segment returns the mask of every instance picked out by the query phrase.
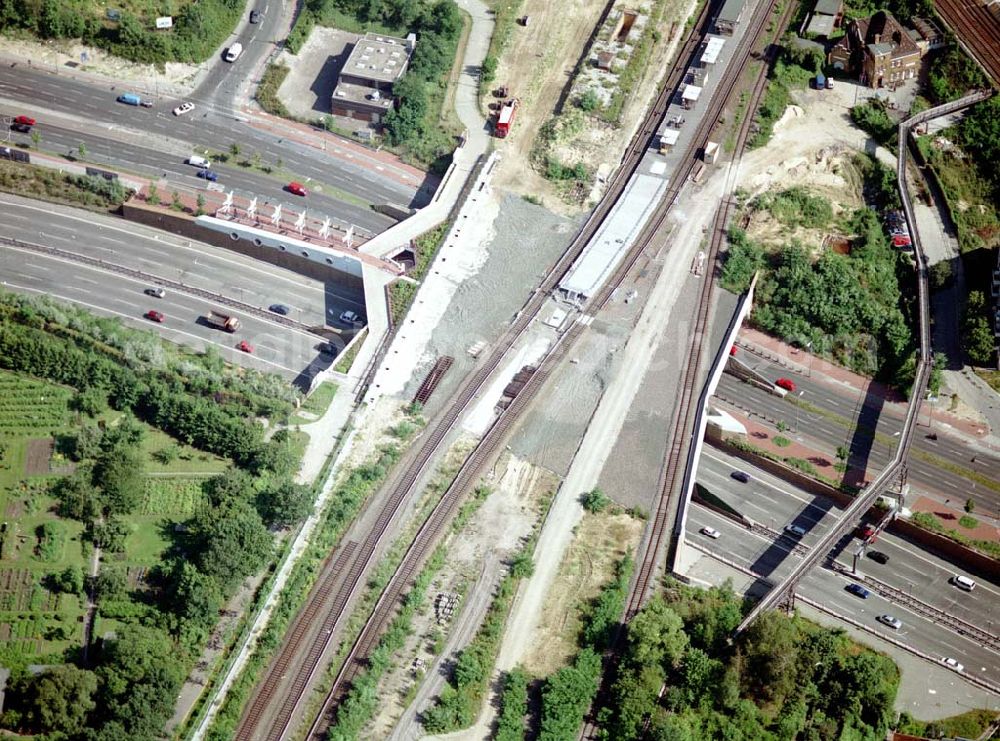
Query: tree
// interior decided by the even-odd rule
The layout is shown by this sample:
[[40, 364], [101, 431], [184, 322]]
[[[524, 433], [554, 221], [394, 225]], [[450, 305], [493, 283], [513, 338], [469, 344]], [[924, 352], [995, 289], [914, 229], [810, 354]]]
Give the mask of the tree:
[[656, 594], [628, 625], [628, 656], [630, 661], [638, 665], [652, 665], [659, 664], [666, 669], [677, 665], [688, 646], [688, 638], [684, 631], [681, 617], [663, 601], [662, 596]]
[[596, 487], [590, 491], [585, 493], [581, 498], [582, 504], [585, 510], [593, 514], [603, 511], [612, 502], [600, 488]]
[[80, 158], [86, 158], [87, 154], [87, 150], [86, 146], [84, 142], [80, 142], [78, 149], [78, 153]]
[[153, 457], [161, 464], [165, 466], [170, 464], [179, 458], [179, 447], [175, 444], [170, 444], [152, 453]]
[[42, 139], [41, 133], [37, 129], [33, 129], [30, 134], [30, 137], [34, 147], [37, 149], [40, 147], [40, 143]]
[[156, 205], [160, 203], [160, 198], [156, 184], [151, 183], [148, 188], [146, 200], [148, 204], [152, 205]]
[[217, 581], [211, 577], [202, 573], [192, 564], [186, 561], [176, 561], [170, 579], [171, 583], [168, 591], [169, 601], [167, 607], [172, 610], [178, 619], [172, 626], [172, 631], [183, 643], [195, 649], [208, 635], [217, 620], [224, 597]]
[[794, 622], [779, 613], [769, 612], [762, 615], [742, 636], [742, 647], [746, 660], [746, 670], [743, 675], [755, 696], [769, 702], [782, 703], [795, 687], [799, 652], [799, 636]]
[[197, 206], [195, 214], [197, 216], [203, 215], [205, 213], [205, 209], [206, 201], [205, 197], [202, 193], [198, 193], [196, 200], [196, 206]]
[[314, 502], [313, 493], [309, 487], [286, 480], [280, 484], [270, 487], [263, 492], [258, 499], [258, 511], [264, 521], [268, 526], [281, 528], [288, 527], [302, 521], [312, 512]]
[[172, 190], [172, 197], [171, 208], [176, 211], [181, 211], [183, 208], [183, 203], [180, 196], [179, 192], [176, 190]]
[[144, 484], [143, 452], [141, 446], [144, 435], [142, 428], [133, 417], [127, 416], [122, 418], [119, 424], [106, 430], [101, 441], [101, 451], [96, 460], [93, 473], [94, 484], [102, 489], [102, 502], [107, 512], [117, 514], [127, 514], [137, 506], [143, 494]]
[[488, 84], [495, 79], [497, 66], [497, 58], [491, 55], [487, 55], [483, 60], [480, 72], [481, 84]]
[[75, 394], [71, 403], [72, 408], [91, 417], [95, 417], [107, 409], [107, 395], [106, 391], [98, 387], [91, 386]]
[[95, 546], [113, 553], [124, 553], [126, 540], [130, 532], [128, 525], [120, 519], [110, 516], [102, 520], [91, 522], [91, 538]]
[[125, 566], [118, 564], [104, 564], [94, 580], [95, 598], [100, 602], [109, 602], [119, 599], [126, 594], [127, 586], [127, 572]]
[[58, 511], [60, 515], [85, 522], [90, 521], [100, 510], [100, 502], [99, 493], [92, 483], [92, 476], [89, 466], [84, 466], [77, 469], [74, 473], [59, 480], [53, 488], [53, 494], [59, 502]]
[[930, 266], [928, 271], [930, 284], [932, 289], [938, 290], [947, 286], [952, 282], [953, 272], [950, 260], [942, 260]]
[[270, 555], [273, 544], [273, 540], [257, 512], [248, 502], [237, 500], [228, 500], [216, 508], [204, 507], [189, 522], [190, 537], [195, 549], [195, 563], [202, 572], [214, 578], [223, 588], [229, 588], [262, 567]]
[[231, 145], [229, 150], [231, 155], [234, 159], [239, 157], [241, 150], [240, 146], [237, 142], [233, 142]]
[[53, 583], [61, 592], [78, 595], [83, 592], [84, 584], [84, 577], [82, 569], [79, 565], [71, 565], [61, 572], [53, 576]]
[[589, 705], [597, 690], [601, 672], [601, 657], [590, 649], [583, 649], [570, 667], [564, 667], [548, 678], [542, 691], [541, 730], [538, 736], [539, 741], [568, 741], [576, 738], [578, 729]]
[[232, 500], [249, 501], [255, 497], [255, 479], [243, 469], [231, 468], [224, 473], [210, 479], [204, 485], [204, 489], [207, 496], [212, 505], [219, 506]]
[[987, 305], [984, 293], [980, 291], [973, 291], [969, 294], [962, 322], [961, 340], [963, 348], [973, 363], [980, 365], [987, 365], [992, 358], [996, 346], [996, 342], [986, 315]]
[[164, 633], [157, 629], [134, 624], [126, 624], [118, 630], [118, 637], [106, 643], [101, 665], [96, 669], [100, 680], [99, 713], [105, 721], [105, 736], [112, 731], [119, 731], [113, 738], [158, 738], [173, 709], [173, 705], [185, 673], [177, 648]]
[[968, 498], [964, 506], [964, 511], [970, 514], [974, 511], [975, 507], [975, 502], [972, 498]]
[[66, 664], [47, 671], [33, 678], [30, 684], [27, 719], [29, 724], [46, 733], [80, 734], [87, 725], [87, 718], [97, 705], [93, 698], [97, 690], [97, 679], [93, 672], [84, 670], [70, 664]]

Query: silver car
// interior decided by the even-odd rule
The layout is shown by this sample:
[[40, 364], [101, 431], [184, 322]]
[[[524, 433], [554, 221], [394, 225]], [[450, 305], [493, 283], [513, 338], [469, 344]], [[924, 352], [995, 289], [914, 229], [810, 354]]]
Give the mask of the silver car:
[[895, 630], [899, 630], [903, 625], [901, 620], [889, 614], [878, 615], [877, 620], [881, 623]]

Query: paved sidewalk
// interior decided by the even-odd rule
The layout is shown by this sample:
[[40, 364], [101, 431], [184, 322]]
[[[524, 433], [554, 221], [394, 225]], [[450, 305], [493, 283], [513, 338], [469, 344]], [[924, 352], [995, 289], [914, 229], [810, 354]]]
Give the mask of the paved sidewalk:
[[362, 251], [384, 257], [446, 220], [457, 201], [480, 156], [486, 154], [490, 146], [490, 136], [487, 123], [480, 113], [478, 101], [480, 68], [489, 48], [489, 42], [495, 25], [491, 11], [481, 0], [458, 0], [458, 5], [472, 17], [472, 24], [465, 50], [455, 98], [455, 108], [460, 120], [466, 128], [464, 144], [455, 150], [452, 163], [431, 203], [409, 218], [372, 239], [363, 246]]

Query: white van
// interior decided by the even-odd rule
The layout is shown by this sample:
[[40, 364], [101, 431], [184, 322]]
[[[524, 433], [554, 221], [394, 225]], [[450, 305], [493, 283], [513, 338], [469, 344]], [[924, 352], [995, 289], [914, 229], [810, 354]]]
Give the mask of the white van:
[[963, 575], [954, 575], [950, 580], [952, 584], [961, 589], [968, 592], [973, 591], [976, 585], [975, 581]]
[[224, 56], [224, 61], [232, 63], [239, 57], [243, 50], [243, 48], [241, 44], [237, 42], [227, 49]]
[[192, 155], [187, 158], [186, 163], [193, 166], [203, 169], [209, 168], [211, 164], [210, 160], [204, 157], [196, 155]]

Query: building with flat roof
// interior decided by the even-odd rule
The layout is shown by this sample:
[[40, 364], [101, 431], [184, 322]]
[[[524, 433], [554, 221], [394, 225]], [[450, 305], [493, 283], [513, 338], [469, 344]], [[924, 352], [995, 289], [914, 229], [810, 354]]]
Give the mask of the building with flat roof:
[[714, 25], [717, 33], [725, 35], [732, 35], [737, 25], [740, 21], [745, 10], [746, 0], [726, 0], [715, 19]]
[[804, 30], [806, 34], [813, 36], [826, 37], [831, 35], [835, 29], [840, 28], [843, 18], [843, 0], [817, 0]]
[[331, 97], [332, 114], [380, 124], [383, 116], [392, 107], [392, 87], [405, 74], [416, 43], [416, 36], [412, 33], [405, 39], [381, 35], [369, 32], [358, 39], [343, 66]]

